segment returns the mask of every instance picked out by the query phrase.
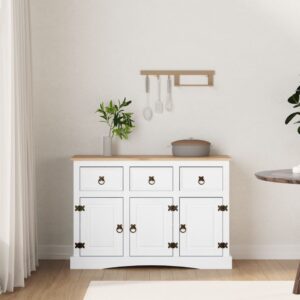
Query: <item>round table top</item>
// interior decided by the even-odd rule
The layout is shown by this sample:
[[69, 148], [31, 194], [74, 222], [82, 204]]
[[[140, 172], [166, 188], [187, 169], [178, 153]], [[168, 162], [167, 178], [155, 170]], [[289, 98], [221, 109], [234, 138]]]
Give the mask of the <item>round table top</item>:
[[300, 174], [296, 174], [292, 172], [292, 169], [284, 169], [282, 170], [271, 170], [263, 171], [255, 173], [256, 177], [261, 180], [279, 183], [281, 183], [300, 184]]

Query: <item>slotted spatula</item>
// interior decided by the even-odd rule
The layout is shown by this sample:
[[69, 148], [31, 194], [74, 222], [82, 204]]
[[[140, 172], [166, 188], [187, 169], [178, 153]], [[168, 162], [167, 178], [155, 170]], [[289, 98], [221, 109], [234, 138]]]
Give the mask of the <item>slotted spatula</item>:
[[152, 114], [153, 116], [152, 110], [150, 104], [150, 82], [149, 77], [147, 74], [145, 83], [146, 95], [147, 101], [146, 106], [143, 111], [144, 118], [148, 121], [150, 121], [152, 118]]
[[155, 103], [155, 112], [160, 114], [163, 113], [163, 102], [161, 100], [161, 85], [160, 76], [157, 76], [157, 84], [158, 98], [156, 102]]

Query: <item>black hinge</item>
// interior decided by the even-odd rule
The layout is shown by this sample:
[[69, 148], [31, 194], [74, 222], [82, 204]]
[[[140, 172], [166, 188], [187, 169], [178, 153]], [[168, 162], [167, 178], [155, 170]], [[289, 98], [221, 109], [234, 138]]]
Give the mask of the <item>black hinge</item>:
[[221, 249], [228, 248], [228, 243], [222, 242], [220, 243], [218, 243], [218, 248], [223, 248]]
[[80, 211], [78, 212], [85, 211], [85, 206], [83, 205], [75, 205], [75, 211]]
[[178, 248], [178, 243], [170, 242], [172, 243], [168, 243], [168, 248], [173, 248], [171, 249]]
[[223, 212], [224, 211], [228, 211], [228, 206], [226, 205], [219, 205], [218, 207], [218, 211], [222, 211]]
[[176, 205], [169, 205], [168, 207], [168, 211], [178, 211], [178, 206]]
[[80, 248], [78, 249], [85, 248], [85, 243], [79, 242], [77, 243], [75, 243], [75, 248]]

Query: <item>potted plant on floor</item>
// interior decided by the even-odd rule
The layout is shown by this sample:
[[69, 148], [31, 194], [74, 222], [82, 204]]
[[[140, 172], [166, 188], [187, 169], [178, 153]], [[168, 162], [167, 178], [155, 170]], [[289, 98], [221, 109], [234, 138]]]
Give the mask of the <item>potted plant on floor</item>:
[[134, 127], [133, 112], [125, 112], [125, 108], [129, 106], [133, 102], [129, 100], [124, 99], [121, 103], [119, 100], [117, 104], [110, 100], [109, 104], [105, 106], [104, 102], [101, 102], [99, 107], [96, 112], [99, 113], [101, 121], [107, 124], [109, 128], [109, 135], [103, 137], [103, 156], [112, 156], [112, 139], [115, 135], [121, 139], [128, 139], [129, 135], [132, 131]]

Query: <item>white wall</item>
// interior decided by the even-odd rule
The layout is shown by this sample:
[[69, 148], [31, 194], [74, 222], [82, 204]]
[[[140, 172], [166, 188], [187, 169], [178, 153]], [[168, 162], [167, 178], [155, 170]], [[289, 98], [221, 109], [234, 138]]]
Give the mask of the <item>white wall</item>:
[[[291, 110], [286, 100], [299, 84], [300, 64], [300, 2], [296, 0], [226, 0], [125, 0], [31, 0], [35, 113], [35, 126], [37, 146], [39, 238], [42, 257], [57, 257], [67, 254], [72, 243], [72, 165], [69, 158], [74, 154], [101, 154], [101, 137], [106, 134], [105, 126], [99, 123], [95, 112], [99, 101], [127, 97], [133, 100], [132, 109], [135, 113], [136, 129], [128, 141], [118, 142], [120, 154], [168, 154], [171, 150], [168, 146], [172, 140], [190, 137], [206, 139], [212, 142], [214, 153], [232, 155], [231, 243], [235, 257], [286, 258], [300, 257], [300, 187], [262, 182], [255, 179], [254, 173], [261, 169], [287, 168], [300, 163], [300, 137], [296, 132], [296, 126], [284, 126], [284, 119]], [[143, 120], [141, 112], [145, 104], [144, 82], [138, 71], [145, 68], [174, 69], [216, 69], [215, 84], [214, 88], [174, 88], [175, 111], [157, 116], [150, 122]]]

